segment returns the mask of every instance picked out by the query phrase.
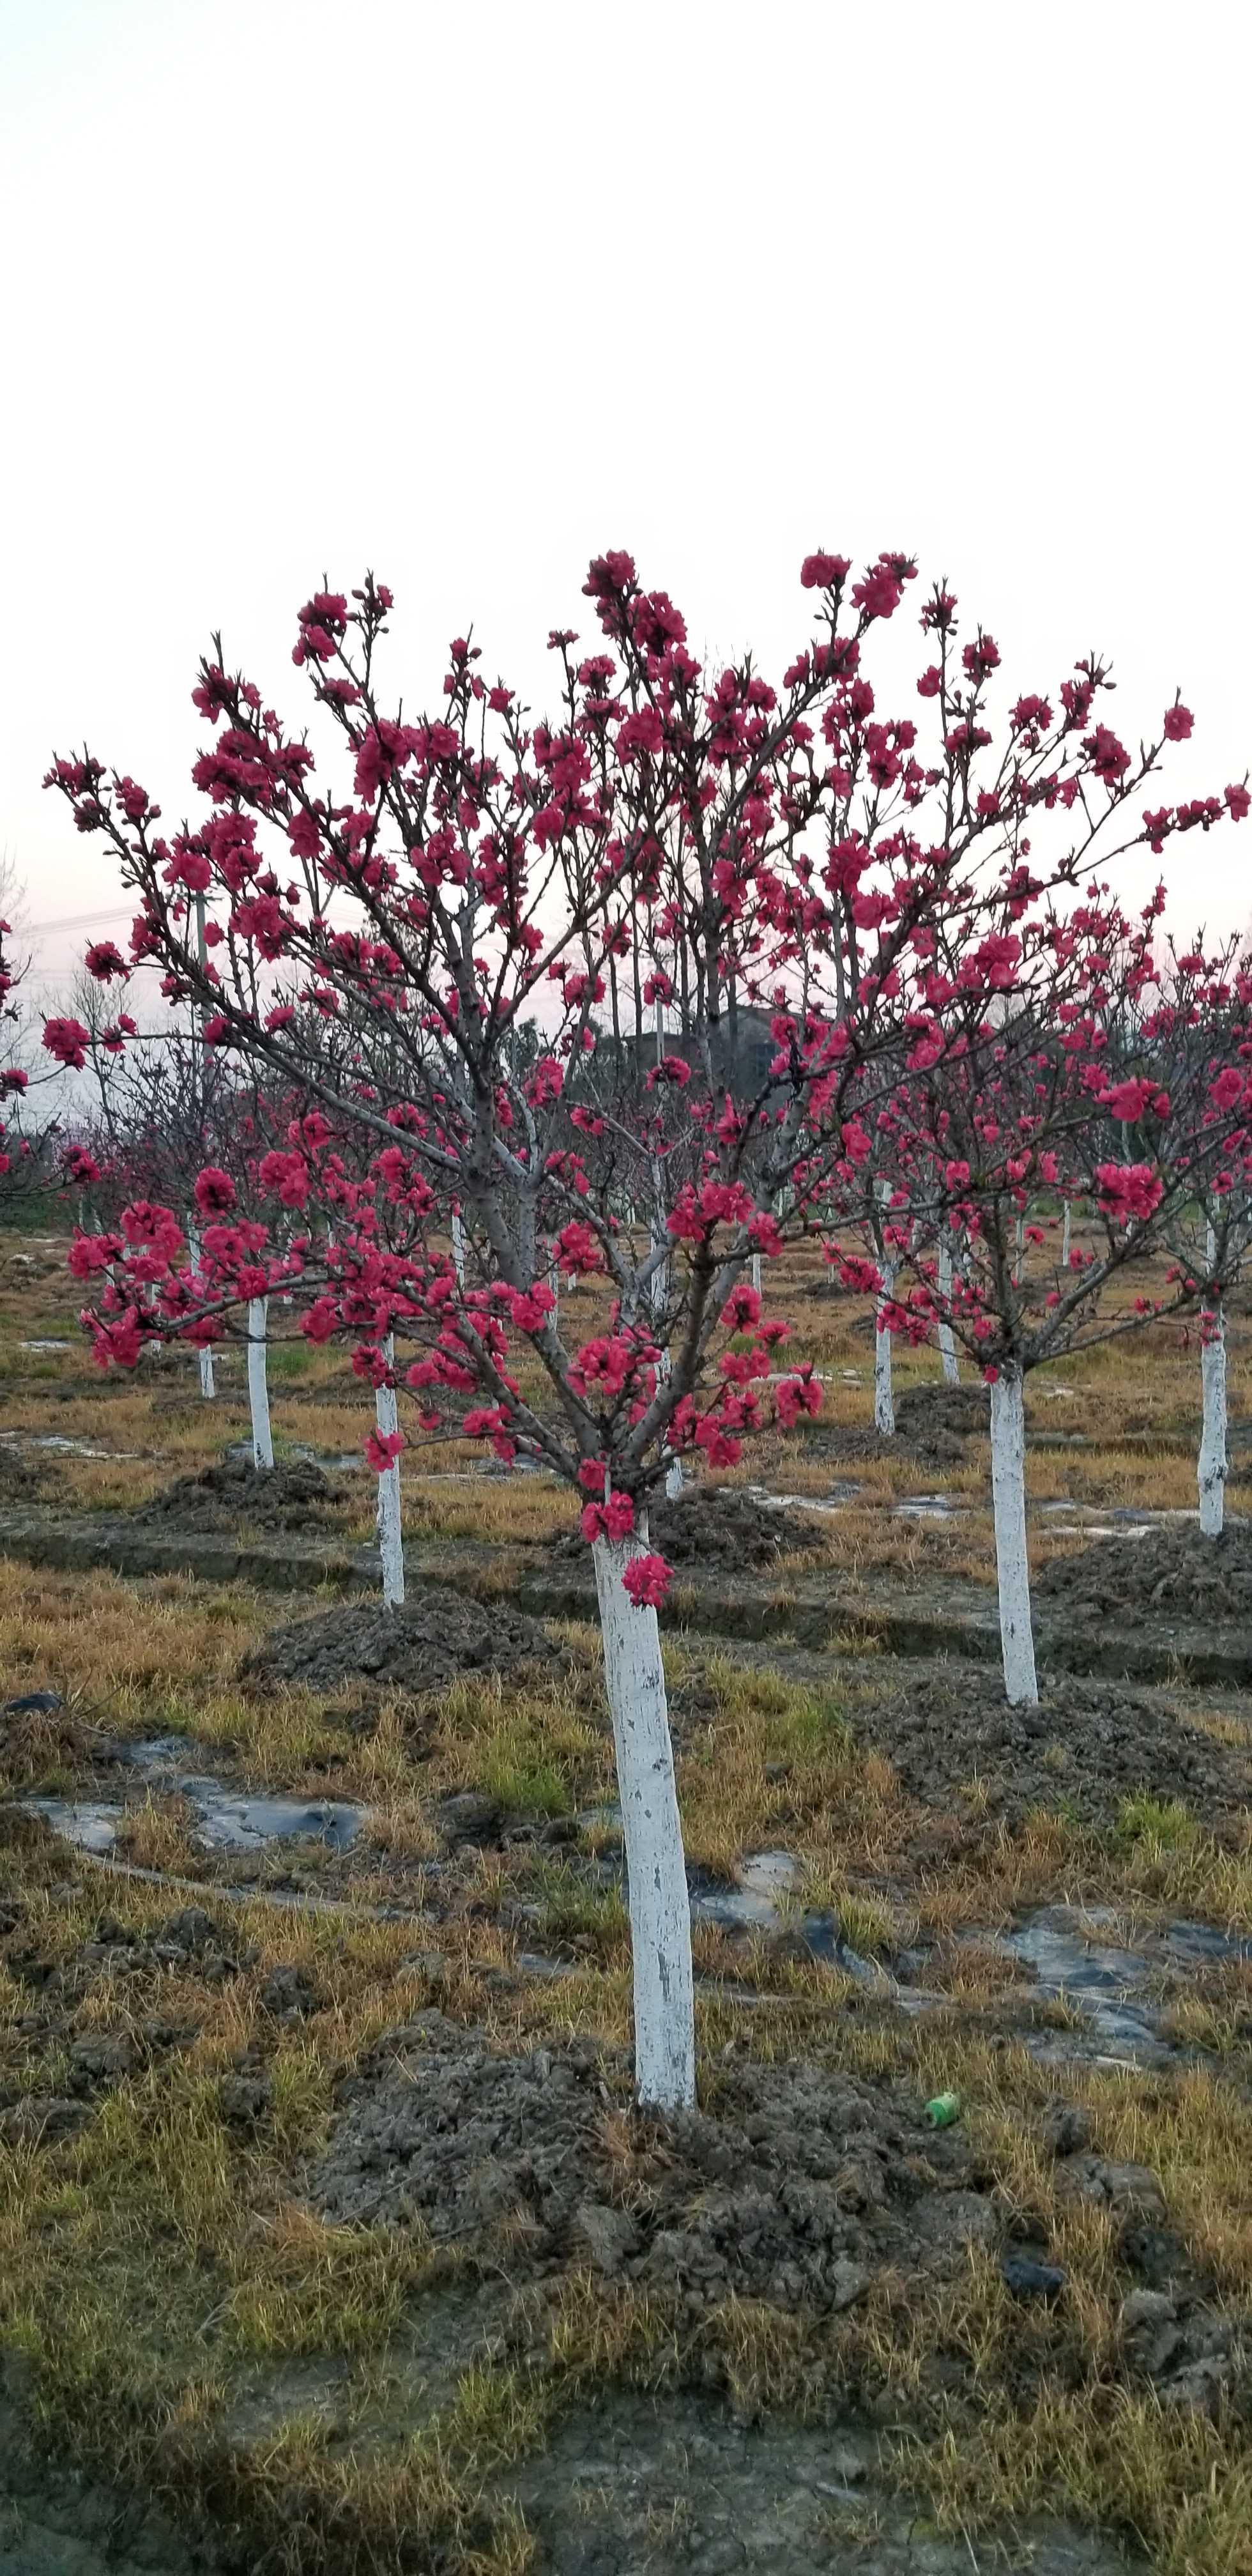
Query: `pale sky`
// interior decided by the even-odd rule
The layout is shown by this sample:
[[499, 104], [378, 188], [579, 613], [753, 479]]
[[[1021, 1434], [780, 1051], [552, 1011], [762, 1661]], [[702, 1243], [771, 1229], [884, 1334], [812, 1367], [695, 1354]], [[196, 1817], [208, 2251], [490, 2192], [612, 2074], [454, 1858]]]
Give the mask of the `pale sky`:
[[[174, 820], [193, 801], [186, 773], [204, 738], [188, 696], [210, 628], [288, 714], [303, 717], [303, 679], [289, 664], [296, 606], [323, 573], [348, 588], [369, 564], [397, 593], [390, 667], [409, 712], [438, 697], [447, 639], [473, 622], [488, 665], [543, 703], [549, 626], [596, 628], [579, 588], [590, 553], [623, 545], [685, 611], [696, 647], [752, 649], [772, 676], [809, 631], [798, 563], [812, 547], [916, 552], [906, 667], [922, 667], [915, 601], [938, 572], [998, 638], [1012, 687], [1053, 687], [1088, 646], [1111, 653], [1122, 685], [1112, 718], [1136, 742], [1180, 686], [1198, 722], [1152, 801], [1221, 788], [1252, 759], [1248, 355], [1248, 13], [1202, 0], [1050, 0], [1049, 6], [778, 0], [754, 10], [688, 0], [431, 6], [420, 0], [0, 0], [4, 511], [0, 691], [0, 831], [36, 926], [104, 914], [120, 900], [109, 862], [38, 785], [50, 752], [82, 744], [142, 779]], [[1170, 855], [1182, 926], [1241, 927], [1252, 913], [1252, 822]], [[59, 928], [37, 940], [48, 994], [92, 931]]]

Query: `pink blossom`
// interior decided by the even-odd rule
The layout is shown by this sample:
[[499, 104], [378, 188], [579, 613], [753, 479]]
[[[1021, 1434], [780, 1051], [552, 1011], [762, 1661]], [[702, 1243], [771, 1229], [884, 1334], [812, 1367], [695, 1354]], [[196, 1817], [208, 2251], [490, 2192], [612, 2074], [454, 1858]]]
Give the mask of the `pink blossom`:
[[801, 586], [807, 589], [823, 589], [842, 584], [851, 568], [850, 559], [820, 550], [805, 557], [802, 563], [800, 576]]
[[823, 1388], [810, 1370], [797, 1376], [784, 1379], [775, 1390], [776, 1418], [786, 1427], [792, 1427], [803, 1413], [813, 1417], [820, 1411], [823, 1398]]
[[168, 1261], [185, 1246], [185, 1238], [174, 1214], [168, 1207], [146, 1201], [136, 1201], [124, 1208], [121, 1214], [121, 1229], [126, 1242], [134, 1247], [147, 1246]]
[[619, 758], [626, 760], [643, 753], [653, 756], [659, 755], [663, 747], [663, 729], [659, 712], [650, 705], [645, 705], [627, 715], [618, 729], [616, 746]]
[[206, 1216], [223, 1214], [235, 1206], [237, 1194], [233, 1180], [225, 1171], [217, 1167], [206, 1167], [199, 1174], [193, 1186], [193, 1194], [197, 1208]]
[[76, 1019], [64, 1017], [52, 1017], [45, 1022], [41, 1044], [58, 1061], [69, 1068], [80, 1069], [85, 1065], [85, 1049], [89, 1039], [89, 1031]]
[[291, 1208], [303, 1207], [308, 1199], [312, 1178], [303, 1156], [297, 1153], [287, 1154], [272, 1150], [262, 1158], [257, 1170], [257, 1179], [262, 1192], [267, 1195], [276, 1195], [284, 1206]]
[[1136, 1123], [1160, 1095], [1154, 1082], [1141, 1078], [1133, 1078], [1122, 1082], [1100, 1095], [1101, 1103], [1111, 1118], [1128, 1123]]
[[511, 1319], [518, 1330], [531, 1335], [542, 1331], [557, 1302], [551, 1289], [545, 1282], [535, 1282], [527, 1292], [515, 1291], [510, 1293], [508, 1304]]
[[1180, 702], [1176, 702], [1165, 713], [1163, 720], [1163, 731], [1164, 739], [1171, 742], [1179, 742], [1189, 739], [1194, 729], [1193, 713]]
[[375, 1431], [369, 1435], [364, 1445], [364, 1453], [369, 1464], [376, 1474], [381, 1475], [389, 1471], [407, 1444], [401, 1432], [383, 1433]]
[[1164, 1194], [1164, 1185], [1154, 1168], [1147, 1163], [1127, 1164], [1106, 1163], [1096, 1167], [1094, 1175], [1101, 1209], [1122, 1224], [1134, 1219], [1145, 1221], [1154, 1213]]
[[634, 1506], [631, 1497], [623, 1492], [613, 1490], [605, 1502], [588, 1504], [582, 1512], [580, 1521], [581, 1533], [589, 1545], [602, 1538], [616, 1542], [624, 1540], [634, 1529]]
[[647, 1074], [646, 1086], [650, 1091], [661, 1084], [684, 1089], [691, 1079], [691, 1066], [680, 1056], [666, 1054], [659, 1063], [652, 1066]]
[[635, 1557], [623, 1572], [623, 1587], [636, 1607], [660, 1607], [664, 1602], [673, 1579], [673, 1568], [658, 1553], [647, 1553]]

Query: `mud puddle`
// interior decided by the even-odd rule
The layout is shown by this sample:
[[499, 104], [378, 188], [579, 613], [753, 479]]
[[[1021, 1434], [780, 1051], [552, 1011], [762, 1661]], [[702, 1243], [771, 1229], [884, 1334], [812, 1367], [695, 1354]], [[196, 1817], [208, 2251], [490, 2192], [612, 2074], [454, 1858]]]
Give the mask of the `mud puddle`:
[[61, 1435], [24, 1435], [4, 1434], [2, 1440], [3, 1449], [12, 1454], [20, 1455], [30, 1452], [72, 1456], [96, 1460], [100, 1459], [130, 1461], [142, 1458], [155, 1459], [167, 1454], [159, 1451], [143, 1452], [119, 1452], [77, 1438]]
[[[317, 1841], [337, 1852], [350, 1848], [369, 1812], [352, 1802], [273, 1793], [239, 1793], [209, 1774], [192, 1774], [169, 1768], [170, 1739], [156, 1739], [126, 1748], [126, 1759], [150, 1778], [162, 1793], [183, 1798], [194, 1811], [193, 1843], [206, 1853], [256, 1853], [272, 1841]], [[41, 1816], [55, 1834], [78, 1849], [100, 1857], [112, 1855], [124, 1826], [138, 1813], [133, 1801], [36, 1796], [18, 1802], [27, 1810]]]
[[1252, 1940], [1183, 1919], [1154, 1930], [1145, 1949], [1129, 1949], [1101, 1936], [1117, 1924], [1115, 1910], [1101, 1906], [1080, 1908], [1058, 1905], [1038, 1909], [1009, 1933], [983, 1937], [1035, 1973], [1034, 1996], [1078, 2006], [1093, 2035], [1109, 2049], [1140, 2064], [1162, 2063], [1187, 2054], [1165, 2035], [1166, 1988], [1205, 1968], [1240, 1964], [1252, 1959]]

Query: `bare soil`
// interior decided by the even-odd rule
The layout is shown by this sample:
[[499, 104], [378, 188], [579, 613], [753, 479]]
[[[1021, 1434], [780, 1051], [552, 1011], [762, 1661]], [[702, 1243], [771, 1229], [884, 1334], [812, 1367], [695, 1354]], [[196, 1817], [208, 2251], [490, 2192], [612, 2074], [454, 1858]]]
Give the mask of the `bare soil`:
[[[774, 1566], [780, 1555], [820, 1540], [819, 1524], [810, 1516], [802, 1518], [758, 1501], [740, 1489], [718, 1486], [692, 1489], [673, 1502], [663, 1498], [649, 1504], [649, 1544], [679, 1571], [694, 1572], [761, 1570]], [[590, 1577], [592, 1570], [591, 1552], [579, 1532], [563, 1534], [543, 1554], [561, 1567], [575, 1564]]]
[[[417, 2225], [491, 2271], [504, 2257], [513, 2285], [547, 2284], [550, 2298], [570, 2271], [588, 2267], [610, 2283], [662, 2299], [688, 2329], [733, 2296], [808, 2322], [850, 2316], [876, 2288], [908, 2307], [932, 2285], [960, 2279], [976, 2249], [1000, 2261], [1007, 2288], [1035, 2313], [1056, 2308], [1062, 2335], [1065, 2275], [1053, 2269], [1041, 2303], [1035, 2278], [1049, 2253], [1038, 2222], [1002, 2200], [959, 2127], [933, 2130], [918, 2099], [900, 2082], [863, 2083], [824, 2063], [722, 2064], [706, 2084], [708, 2108], [667, 2121], [631, 2107], [629, 2056], [584, 2037], [519, 2056], [496, 2052], [483, 2033], [430, 2010], [375, 2044], [339, 2086], [339, 2118], [307, 2184], [314, 2207], [338, 2223]], [[1127, 2337], [1126, 2375], [1153, 2379], [1163, 2399], [1212, 2409], [1249, 2385], [1243, 2325], [1219, 2323], [1180, 2243], [1169, 2230], [1161, 2184], [1145, 2166], [1113, 2164], [1092, 2148], [1089, 2125], [1060, 2100], [1037, 2114], [1043, 2150], [1064, 2162], [1063, 2190], [1109, 2211], [1118, 2229], [1128, 2288], [1147, 2279], [1156, 2297]], [[843, 2398], [872, 2398], [874, 2365], [850, 2343], [824, 2349]]]
[[1116, 1824], [1125, 1801], [1142, 1791], [1164, 1804], [1181, 1801], [1201, 1825], [1224, 1837], [1236, 1834], [1252, 1789], [1252, 1766], [1247, 1755], [1217, 1742], [1169, 1708], [1117, 1683], [1058, 1674], [1045, 1679], [1038, 1708], [1009, 1706], [998, 1670], [968, 1664], [958, 1669], [935, 1667], [869, 1705], [849, 1709], [849, 1723], [866, 1747], [888, 1755], [908, 1794], [941, 1811], [973, 1809], [995, 1823], [1021, 1824], [1033, 1811], [1067, 1812], [1079, 1822], [1104, 1830]]
[[919, 1466], [941, 1469], [966, 1463], [971, 1440], [988, 1435], [989, 1415], [986, 1390], [979, 1386], [950, 1386], [942, 1381], [899, 1390], [894, 1399], [895, 1433], [888, 1438], [878, 1432], [873, 1422], [871, 1391], [866, 1387], [866, 1419], [853, 1424], [824, 1420], [820, 1415], [790, 1435], [807, 1461], [831, 1459], [832, 1463], [861, 1463], [886, 1457], [915, 1461]]
[[379, 2043], [341, 2087], [341, 2117], [309, 2186], [316, 2207], [341, 2222], [424, 2223], [435, 2239], [487, 2253], [503, 2226], [511, 2236], [515, 2280], [591, 2263], [600, 2273], [680, 2291], [684, 2305], [697, 2311], [732, 2293], [823, 2314], [852, 2306], [887, 2263], [945, 2273], [961, 2268], [968, 2245], [998, 2243], [1002, 2225], [989, 2192], [977, 2186], [962, 2136], [929, 2130], [917, 2102], [810, 2065], [730, 2068], [719, 2081], [715, 2110], [662, 2124], [630, 2109], [629, 2058], [584, 2038], [518, 2058], [493, 2052], [482, 2035], [431, 2012]]
[[355, 1682], [417, 1694], [442, 1688], [465, 1673], [502, 1673], [517, 1676], [529, 1668], [551, 1672], [563, 1668], [565, 1657], [537, 1621], [499, 1601], [488, 1607], [438, 1584], [420, 1584], [405, 1603], [390, 1613], [377, 1599], [342, 1604], [320, 1615], [276, 1627], [242, 1662], [239, 1676], [255, 1688], [293, 1684], [312, 1691], [336, 1692]]
[[1076, 1553], [1054, 1557], [1033, 1580], [1036, 1595], [1080, 1618], [1125, 1617], [1146, 1613], [1198, 1623], [1224, 1619], [1252, 1625], [1252, 1524], [1227, 1525], [1220, 1539], [1208, 1539], [1191, 1523], [1158, 1526], [1145, 1537], [1103, 1539]]
[[347, 1483], [329, 1476], [315, 1462], [299, 1460], [259, 1475], [246, 1461], [228, 1460], [178, 1478], [130, 1517], [134, 1526], [226, 1535], [245, 1524], [267, 1531], [316, 1534], [327, 1530], [350, 1498]]

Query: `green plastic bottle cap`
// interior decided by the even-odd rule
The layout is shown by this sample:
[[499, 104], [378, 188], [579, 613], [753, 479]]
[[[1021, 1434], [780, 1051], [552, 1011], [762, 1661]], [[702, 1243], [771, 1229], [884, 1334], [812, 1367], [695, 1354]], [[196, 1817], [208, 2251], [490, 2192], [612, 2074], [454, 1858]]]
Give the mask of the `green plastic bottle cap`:
[[960, 2116], [961, 2104], [959, 2095], [954, 2092], [943, 2092], [932, 2099], [925, 2105], [926, 2115], [936, 2129], [954, 2124]]

